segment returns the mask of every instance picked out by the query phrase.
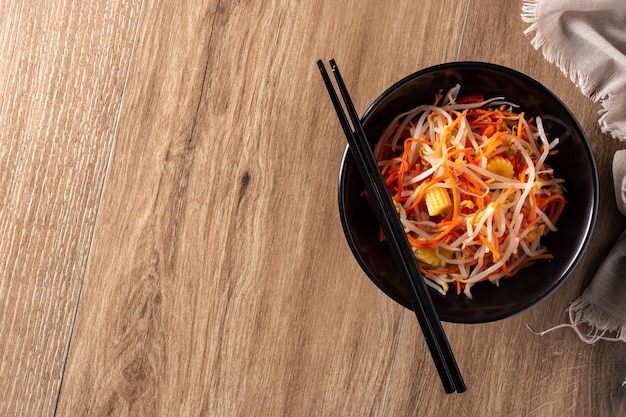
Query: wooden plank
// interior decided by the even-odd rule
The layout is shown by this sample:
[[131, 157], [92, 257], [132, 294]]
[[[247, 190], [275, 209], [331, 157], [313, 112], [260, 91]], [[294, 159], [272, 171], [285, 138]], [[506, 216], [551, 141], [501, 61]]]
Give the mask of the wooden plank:
[[[380, 8], [378, 2], [337, 1], [312, 2], [293, 7], [291, 1], [231, 2], [180, 5], [145, 2], [110, 171], [106, 185], [57, 414], [62, 415], [379, 415], [383, 409], [403, 312], [368, 281], [352, 259], [337, 216], [336, 182], [344, 141], [315, 66], [315, 59], [336, 56], [361, 109], [394, 80], [427, 63], [455, 58], [464, 10], [442, 2], [418, 9], [409, 3]], [[414, 42], [429, 35], [451, 38], [451, 47], [422, 47]], [[428, 20], [438, 16], [448, 23], [427, 32]], [[414, 14], [415, 25], [397, 25], [410, 13]]]
[[53, 2], [21, 1], [0, 4], [0, 127], [0, 263], [0, 416], [38, 416], [53, 415], [80, 291], [124, 83], [138, 10], [136, 1], [112, 1], [101, 5], [94, 2]]
[[588, 136], [598, 163], [601, 189], [600, 208], [598, 225], [593, 236], [593, 243], [568, 281], [549, 298], [530, 310], [503, 321], [481, 325], [445, 325], [468, 385], [468, 392], [457, 396], [447, 396], [440, 390], [433, 390], [437, 375], [420, 371], [424, 359], [422, 354], [415, 358], [415, 346], [422, 346], [417, 327], [410, 322], [403, 327], [386, 414], [412, 416], [436, 414], [466, 416], [487, 415], [520, 416], [621, 416], [626, 410], [626, 399], [622, 383], [626, 374], [623, 344], [601, 343], [593, 347], [582, 343], [572, 330], [559, 330], [541, 337], [532, 333], [527, 327], [542, 330], [568, 321], [565, 309], [582, 291], [605, 254], [626, 224], [615, 208], [611, 174], [611, 159], [614, 151], [621, 146], [618, 142], [602, 134], [597, 127], [597, 106], [583, 96], [577, 88], [553, 65], [546, 62], [540, 52], [534, 50], [523, 33], [526, 26], [520, 19], [520, 5], [515, 2], [503, 2], [492, 0], [472, 0], [459, 56], [459, 60], [477, 60], [493, 62], [517, 69], [537, 79], [557, 94], [575, 114]]

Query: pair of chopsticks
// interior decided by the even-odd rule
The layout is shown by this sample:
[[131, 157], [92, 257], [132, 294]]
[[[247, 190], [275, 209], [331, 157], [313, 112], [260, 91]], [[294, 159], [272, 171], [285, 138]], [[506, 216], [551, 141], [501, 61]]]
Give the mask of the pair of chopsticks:
[[375, 212], [402, 278], [432, 357], [446, 393], [463, 392], [467, 389], [447, 339], [408, 241], [363, 128], [335, 60], [331, 58], [330, 65], [345, 106], [355, 131], [353, 131], [322, 60], [316, 61], [345, 135]]

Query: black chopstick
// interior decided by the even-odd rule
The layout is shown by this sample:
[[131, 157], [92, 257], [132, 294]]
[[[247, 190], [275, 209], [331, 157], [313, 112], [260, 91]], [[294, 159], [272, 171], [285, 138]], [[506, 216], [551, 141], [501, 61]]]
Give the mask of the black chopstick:
[[354, 129], [354, 133], [322, 60], [316, 61], [345, 135], [375, 212], [402, 278], [428, 347], [446, 393], [464, 392], [466, 387], [458, 366], [417, 264], [383, 179], [361, 123], [335, 61], [331, 58], [330, 65]]

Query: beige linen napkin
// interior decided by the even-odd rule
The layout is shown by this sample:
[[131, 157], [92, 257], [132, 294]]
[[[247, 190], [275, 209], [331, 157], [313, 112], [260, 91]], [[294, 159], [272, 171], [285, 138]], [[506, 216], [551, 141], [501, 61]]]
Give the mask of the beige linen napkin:
[[[537, 334], [543, 335], [554, 330], [565, 327], [572, 327], [583, 341], [591, 344], [601, 340], [626, 342], [626, 231], [624, 231], [618, 239], [594, 275], [591, 282], [580, 297], [569, 305], [567, 310], [569, 314], [570, 324], [564, 324], [553, 327]], [[616, 201], [621, 214], [626, 216], [626, 149], [616, 152], [613, 161], [613, 173]]]
[[[568, 309], [572, 327], [576, 330], [580, 338], [587, 343], [593, 343], [599, 340], [626, 341], [626, 231], [624, 231], [618, 239], [596, 272], [590, 284], [583, 293], [580, 298], [573, 302]], [[626, 150], [620, 150], [614, 155], [613, 164], [613, 175], [616, 201], [621, 214], [626, 216]], [[586, 326], [587, 331], [581, 330], [581, 325]]]
[[585, 95], [602, 105], [599, 121], [602, 131], [622, 140], [626, 140], [626, 0], [534, 0], [523, 2], [522, 19], [531, 25], [525, 31], [526, 36], [535, 33], [531, 43], [536, 49], [540, 49], [547, 60], [557, 65], [565, 75], [569, 76]]
[[[626, 0], [534, 0], [523, 3], [522, 19], [530, 24], [524, 34], [535, 33], [531, 43], [536, 49], [541, 50], [545, 58], [559, 67], [588, 97], [602, 105], [599, 122], [602, 131], [626, 142]], [[600, 340], [626, 341], [626, 231], [624, 231], [612, 248], [594, 275], [591, 282], [580, 297], [568, 306], [570, 323], [557, 326], [538, 334], [542, 334], [563, 327], [572, 327], [582, 340], [588, 343], [594, 343]], [[616, 152], [613, 161], [613, 174], [616, 202], [621, 213], [626, 216], [626, 150]]]

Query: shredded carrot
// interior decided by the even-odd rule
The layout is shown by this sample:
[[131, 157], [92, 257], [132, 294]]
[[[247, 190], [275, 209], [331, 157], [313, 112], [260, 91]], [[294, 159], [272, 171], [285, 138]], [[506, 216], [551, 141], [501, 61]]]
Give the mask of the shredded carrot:
[[[458, 295], [462, 293], [471, 298], [471, 286], [484, 280], [497, 283], [499, 279], [515, 275], [522, 268], [534, 261], [551, 258], [539, 241], [542, 236], [552, 230], [562, 213], [566, 202], [561, 180], [555, 177], [545, 159], [557, 152], [554, 148], [558, 140], [549, 141], [545, 132], [537, 127], [535, 118], [526, 119], [524, 112], [516, 112], [516, 106], [499, 98], [485, 100], [480, 94], [457, 99], [458, 86], [447, 94], [435, 96], [435, 104], [410, 111], [399, 117], [386, 129], [376, 146], [376, 154], [383, 177], [396, 204], [410, 244], [416, 250], [434, 250], [444, 266], [433, 266], [420, 261], [420, 267], [428, 284], [445, 294], [450, 284], [454, 284]], [[425, 196], [432, 187], [446, 189], [451, 200], [441, 214], [430, 216], [425, 206]], [[508, 167], [503, 175], [487, 170], [487, 162], [496, 157], [512, 167], [513, 178], [509, 178], [511, 171]]]

